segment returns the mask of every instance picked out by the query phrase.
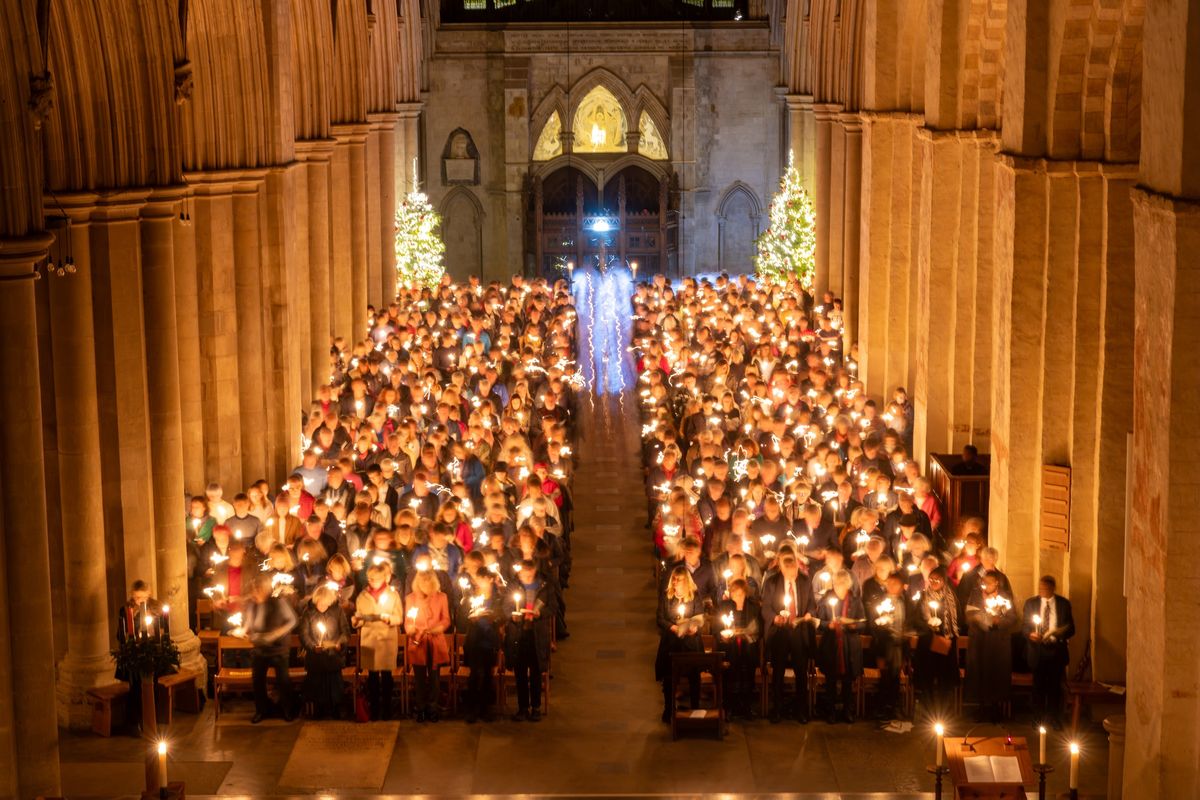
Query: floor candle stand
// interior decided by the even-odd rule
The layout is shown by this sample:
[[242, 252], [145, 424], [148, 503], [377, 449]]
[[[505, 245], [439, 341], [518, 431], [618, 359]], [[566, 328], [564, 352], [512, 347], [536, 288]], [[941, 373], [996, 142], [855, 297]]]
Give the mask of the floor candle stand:
[[1033, 764], [1033, 770], [1038, 776], [1038, 800], [1047, 800], [1046, 787], [1047, 775], [1055, 770], [1051, 764], [1040, 764]]
[[937, 765], [935, 766], [927, 766], [927, 772], [933, 775], [935, 780], [934, 799], [941, 800], [944, 777], [950, 773], [950, 768], [945, 765]]

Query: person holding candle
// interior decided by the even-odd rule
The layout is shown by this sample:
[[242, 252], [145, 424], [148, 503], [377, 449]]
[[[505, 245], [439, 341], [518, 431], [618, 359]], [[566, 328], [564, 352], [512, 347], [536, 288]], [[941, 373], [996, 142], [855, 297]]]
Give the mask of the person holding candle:
[[443, 591], [435, 572], [425, 570], [415, 574], [412, 583], [412, 590], [405, 598], [405, 630], [407, 634], [407, 659], [413, 670], [415, 717], [417, 722], [436, 722], [441, 718], [437, 700], [440, 667], [450, 663], [450, 652], [446, 632], [451, 626], [448, 596]]
[[[275, 594], [271, 575], [262, 572], [255, 577], [243, 616], [242, 634], [254, 645], [251, 656], [252, 681], [255, 703], [255, 713], [250, 722], [256, 724], [279, 712], [289, 722], [296, 716], [288, 664], [289, 639], [297, 624], [297, 617], [290, 602]], [[272, 703], [267, 691], [267, 671], [273, 671], [278, 703]]]
[[[674, 709], [674, 693], [671, 681], [671, 652], [700, 652], [704, 649], [699, 632], [704, 620], [704, 603], [698, 592], [697, 586], [686, 565], [681, 563], [676, 565], [667, 572], [663, 590], [659, 594], [659, 600], [656, 620], [661, 635], [655, 662], [655, 679], [662, 683], [664, 702], [662, 721], [669, 722]], [[699, 706], [699, 674], [689, 675], [689, 690], [692, 709]]]
[[954, 701], [954, 692], [960, 681], [957, 640], [959, 635], [960, 611], [956, 593], [948, 586], [945, 569], [939, 567], [930, 572], [925, 592], [915, 604], [914, 624], [918, 635], [914, 663], [914, 686], [921, 693], [923, 703], [929, 707], [936, 716], [946, 717], [952, 712]]
[[759, 634], [761, 627], [761, 606], [755, 599], [748, 580], [743, 577], [733, 577], [728, 582], [727, 595], [717, 607], [716, 614], [719, 625], [719, 634], [716, 645], [725, 655], [729, 662], [729, 688], [725, 695], [726, 710], [730, 719], [740, 717], [751, 721], [755, 716], [753, 699], [755, 672], [761, 661]]
[[345, 613], [337, 602], [337, 591], [325, 584], [316, 588], [301, 617], [299, 628], [299, 636], [305, 652], [304, 664], [305, 668], [304, 696], [312, 706], [315, 719], [338, 718], [343, 689], [342, 670], [345, 666], [344, 649], [349, 640], [351, 629]]
[[390, 719], [392, 711], [393, 671], [397, 664], [399, 638], [397, 628], [403, 621], [402, 601], [396, 589], [388, 583], [391, 573], [387, 564], [371, 564], [367, 571], [367, 586], [359, 593], [352, 622], [360, 631], [360, 666], [367, 673], [366, 692], [371, 720]]
[[[1007, 575], [998, 569], [999, 552], [995, 547], [987, 546], [980, 549], [978, 553], [979, 562], [976, 567], [963, 574], [956, 588], [959, 600], [959, 608], [965, 608], [984, 577], [989, 574], [995, 575], [1001, 592], [1012, 598], [1012, 589]], [[966, 620], [961, 618], [960, 622], [964, 625], [963, 632], [965, 632]]]
[[956, 549], [961, 542], [961, 548], [948, 565], [947, 574], [952, 586], [958, 587], [965, 575], [979, 565], [979, 552], [983, 546], [983, 539], [978, 531], [966, 527], [979, 519], [970, 516], [961, 522], [960, 538], [954, 543]]
[[1022, 615], [1026, 660], [1033, 673], [1033, 706], [1036, 720], [1041, 724], [1049, 724], [1056, 730], [1062, 730], [1061, 718], [1065, 672], [1069, 662], [1069, 640], [1076, 633], [1069, 599], [1056, 594], [1056, 579], [1051, 575], [1045, 575], [1039, 580], [1038, 595], [1025, 601]]
[[841, 719], [851, 725], [855, 720], [855, 683], [862, 673], [862, 650], [860, 634], [866, 622], [866, 616], [860, 600], [852, 594], [853, 579], [848, 571], [840, 570], [833, 577], [833, 589], [824, 596], [816, 606], [817, 630], [821, 634], [816, 660], [825, 677], [825, 706], [826, 720], [830, 725], [837, 722], [836, 708], [839, 696], [842, 704]]
[[491, 709], [494, 691], [493, 674], [499, 653], [503, 607], [496, 591], [496, 576], [486, 568], [480, 567], [469, 577], [474, 590], [469, 602], [470, 608], [465, 631], [464, 658], [469, 671], [465, 698], [466, 722], [473, 723], [480, 719], [489, 723], [493, 719]]
[[772, 704], [769, 717], [772, 723], [780, 723], [784, 712], [784, 687], [786, 671], [790, 668], [794, 674], [796, 698], [790, 714], [801, 724], [808, 722], [810, 712], [806, 681], [808, 662], [811, 651], [811, 640], [814, 599], [807, 577], [801, 573], [798, 558], [791, 552], [780, 555], [778, 562], [778, 570], [765, 578], [762, 589], [762, 620], [771, 667], [771, 696]]
[[912, 627], [913, 604], [905, 589], [904, 580], [897, 572], [887, 576], [885, 580], [885, 592], [881, 597], [873, 598], [874, 603], [863, 603], [869, 619], [869, 628], [872, 638], [872, 655], [880, 671], [880, 681], [875, 718], [881, 720], [892, 719], [897, 715], [900, 699], [900, 674], [907, 660], [908, 632]]
[[1011, 698], [1012, 652], [1012, 635], [1019, 622], [1010, 593], [1004, 591], [996, 574], [988, 573], [980, 580], [965, 608], [970, 639], [967, 654], [966, 678], [968, 693], [978, 701], [977, 721], [999, 722], [1002, 717], [1002, 708]]
[[512, 721], [541, 721], [541, 675], [548, 671], [551, 651], [551, 627], [553, 595], [548, 584], [539, 577], [537, 563], [532, 560], [522, 560], [518, 565], [517, 580], [509, 583], [504, 605], [507, 621], [505, 632], [505, 664], [513, 670], [516, 684], [518, 706]]

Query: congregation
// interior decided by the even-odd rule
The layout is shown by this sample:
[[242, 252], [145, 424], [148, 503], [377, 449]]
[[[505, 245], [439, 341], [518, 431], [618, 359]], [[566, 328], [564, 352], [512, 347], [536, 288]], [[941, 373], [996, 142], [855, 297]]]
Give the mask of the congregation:
[[[1019, 606], [996, 549], [988, 546], [984, 520], [968, 516], [949, 526], [923, 467], [911, 456], [913, 408], [903, 387], [883, 404], [867, 396], [858, 377], [854, 349], [843, 346], [840, 300], [827, 292], [818, 301], [796, 284], [774, 285], [722, 275], [712, 280], [686, 278], [674, 286], [661, 275], [637, 285], [632, 300], [646, 494], [660, 581], [656, 619], [661, 637], [654, 675], [664, 686], [663, 722], [670, 720], [678, 700], [670, 669], [672, 653], [720, 650], [726, 662], [724, 703], [729, 717], [809, 720], [811, 715], [853, 723], [872, 697], [871, 715], [881, 722], [915, 718], [948, 719], [973, 702], [977, 721], [997, 722], [1011, 715], [1014, 674], [1029, 678], [1035, 724], [1060, 728], [1068, 642], [1075, 632], [1069, 601], [1057, 594], [1053, 576], [1040, 578], [1038, 593]], [[987, 473], [970, 444], [954, 468], [960, 474]], [[700, 702], [700, 675], [692, 674], [687, 699], [694, 710]]]
[[[564, 595], [570, 578], [573, 459], [576, 425], [575, 309], [566, 282], [527, 281], [516, 275], [509, 284], [453, 283], [446, 277], [436, 287], [401, 287], [396, 301], [369, 314], [369, 330], [360, 342], [333, 341], [329, 374], [306, 417], [300, 461], [281, 488], [259, 480], [227, 499], [219, 482], [189, 501], [189, 590], [194, 626], [210, 648], [210, 674], [219, 714], [223, 689], [249, 689], [254, 696], [254, 723], [271, 716], [337, 718], [352, 697], [351, 713], [363, 722], [408, 713], [419, 722], [437, 722], [451, 701], [469, 722], [492, 719], [509, 677], [516, 684], [516, 720], [540, 721], [552, 649], [567, 636]], [[121, 636], [158, 636], [168, 624], [164, 609], [138, 581], [118, 620]]]

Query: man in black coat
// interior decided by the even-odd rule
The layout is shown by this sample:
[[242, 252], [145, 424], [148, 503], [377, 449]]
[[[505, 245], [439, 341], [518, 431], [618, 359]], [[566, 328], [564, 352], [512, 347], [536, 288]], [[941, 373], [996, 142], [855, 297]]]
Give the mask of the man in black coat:
[[511, 591], [505, 600], [505, 609], [508, 622], [505, 635], [505, 663], [513, 670], [517, 687], [518, 709], [512, 720], [538, 722], [541, 718], [541, 675], [549, 669], [551, 646], [551, 623], [554, 599], [549, 583], [538, 575], [538, 564], [532, 560], [521, 560], [516, 581], [511, 582], [508, 587]]
[[1070, 600], [1056, 594], [1056, 579], [1047, 574], [1040, 579], [1038, 595], [1025, 601], [1023, 612], [1023, 634], [1026, 640], [1026, 659], [1033, 672], [1033, 706], [1040, 721], [1048, 721], [1057, 731], [1062, 728], [1060, 716], [1063, 703], [1063, 684], [1069, 659], [1068, 641], [1076, 633]]
[[813, 598], [807, 577], [800, 573], [798, 560], [794, 555], [786, 553], [779, 560], [779, 570], [765, 579], [762, 589], [762, 615], [767, 646], [772, 669], [771, 685], [772, 705], [769, 718], [772, 723], [778, 723], [782, 718], [782, 700], [786, 670], [790, 667], [794, 673], [797, 699], [794, 713], [798, 722], [805, 723], [809, 720], [808, 696], [806, 685], [807, 667], [811, 649]]

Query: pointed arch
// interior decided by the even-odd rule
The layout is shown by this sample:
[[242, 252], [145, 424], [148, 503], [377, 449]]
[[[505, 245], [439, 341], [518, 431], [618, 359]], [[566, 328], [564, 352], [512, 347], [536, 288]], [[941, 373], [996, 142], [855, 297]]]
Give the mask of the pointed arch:
[[441, 232], [446, 248], [445, 260], [448, 273], [458, 281], [471, 276], [482, 276], [483, 252], [483, 227], [485, 216], [484, 208], [474, 192], [463, 186], [454, 186], [440, 201], [438, 209], [442, 219]]
[[623, 80], [605, 67], [597, 67], [583, 76], [571, 87], [567, 97], [567, 105], [564, 125], [569, 120], [573, 121], [579, 105], [594, 88], [601, 86], [611, 92], [624, 112], [627, 121], [635, 118], [632, 113], [637, 105], [634, 94]]
[[560, 123], [565, 126], [570, 118], [568, 114], [568, 94], [561, 85], [555, 84], [546, 94], [534, 109], [530, 117], [529, 131], [536, 133], [530, 142], [535, 142], [549, 120], [556, 112], [559, 116]]
[[753, 188], [743, 181], [738, 180], [729, 186], [723, 194], [718, 207], [718, 216], [726, 219], [733, 210], [739, 197], [743, 198], [749, 203], [749, 212], [752, 218], [760, 218], [762, 213], [762, 206]]
[[603, 153], [626, 152], [628, 148], [628, 133], [630, 129], [630, 119], [627, 107], [605, 86], [597, 85], [590, 90], [577, 105], [570, 122], [570, 129], [573, 134], [573, 153]]
[[744, 272], [752, 270], [755, 245], [761, 229], [762, 206], [753, 188], [741, 181], [734, 181], [723, 194], [717, 211], [718, 241], [717, 266], [721, 271]]

